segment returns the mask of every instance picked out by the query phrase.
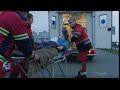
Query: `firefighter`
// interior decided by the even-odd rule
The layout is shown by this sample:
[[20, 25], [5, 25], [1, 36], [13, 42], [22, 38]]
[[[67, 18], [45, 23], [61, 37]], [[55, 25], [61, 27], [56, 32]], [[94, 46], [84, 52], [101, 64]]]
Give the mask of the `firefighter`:
[[[10, 59], [12, 53], [15, 48], [15, 44], [17, 46], [20, 51], [24, 54], [28, 61], [29, 60], [33, 60], [33, 62], [38, 62], [40, 61], [40, 57], [35, 53], [34, 52], [32, 49], [32, 45], [29, 35], [30, 34], [29, 29], [25, 21], [26, 19], [27, 21], [27, 13], [28, 15], [29, 11], [0, 11], [0, 78], [4, 78], [5, 73], [4, 73], [3, 69], [4, 63]], [[10, 69], [9, 77], [15, 77], [17, 72], [18, 71], [14, 72], [15, 68], [11, 69], [13, 70]]]
[[74, 77], [77, 78], [87, 78], [87, 77], [86, 73], [87, 75], [86, 70], [86, 63], [87, 55], [90, 48], [91, 50], [92, 46], [90, 40], [87, 34], [82, 26], [76, 23], [76, 20], [74, 18], [70, 18], [68, 21], [70, 25], [70, 26], [73, 30], [72, 33], [73, 35], [71, 39], [71, 42], [75, 42], [76, 46], [79, 51], [79, 54], [77, 56], [77, 60], [81, 61], [82, 67], [80, 71], [78, 71], [78, 75]]

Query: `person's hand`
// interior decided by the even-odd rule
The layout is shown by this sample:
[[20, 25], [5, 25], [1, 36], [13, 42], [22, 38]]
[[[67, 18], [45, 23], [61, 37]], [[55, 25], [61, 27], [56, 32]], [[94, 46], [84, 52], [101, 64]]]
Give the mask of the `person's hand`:
[[33, 60], [33, 63], [36, 64], [40, 63], [40, 57], [35, 53]]
[[5, 70], [6, 72], [10, 71], [11, 67], [10, 63], [7, 61], [3, 64], [3, 68], [2, 66], [4, 72]]

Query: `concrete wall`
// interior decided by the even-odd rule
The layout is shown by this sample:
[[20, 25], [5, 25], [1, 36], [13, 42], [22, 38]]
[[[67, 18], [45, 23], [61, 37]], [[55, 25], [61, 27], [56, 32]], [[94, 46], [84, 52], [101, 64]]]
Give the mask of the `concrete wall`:
[[[49, 11], [49, 26], [50, 38], [54, 37], [58, 37], [59, 35], [59, 31], [58, 22], [59, 24], [58, 19], [58, 13], [52, 12], [54, 11]], [[54, 28], [56, 29], [52, 28], [52, 16], [56, 16], [56, 28]]]
[[115, 35], [112, 35], [112, 42], [119, 42], [119, 11], [112, 11], [112, 26], [115, 26]]
[[86, 16], [87, 20], [86, 18], [87, 22], [86, 20], [86, 25], [88, 37], [89, 37], [92, 44], [93, 46], [93, 35], [92, 22], [93, 24], [92, 17], [92, 13], [87, 13]]

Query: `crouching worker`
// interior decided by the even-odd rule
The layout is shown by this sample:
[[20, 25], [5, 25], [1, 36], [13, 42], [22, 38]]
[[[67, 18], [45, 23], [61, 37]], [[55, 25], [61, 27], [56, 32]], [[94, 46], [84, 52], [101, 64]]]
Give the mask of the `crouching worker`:
[[[26, 24], [25, 20], [27, 19], [27, 15], [29, 11], [0, 11], [0, 78], [4, 78], [5, 74], [4, 70], [5, 71], [9, 71], [10, 73], [9, 74], [9, 78], [17, 78], [18, 73], [16, 67], [13, 68], [13, 64], [11, 62], [9, 66], [7, 67], [12, 66], [9, 68], [6, 68], [5, 65], [7, 65], [5, 62], [9, 60], [10, 60], [11, 56], [12, 53], [15, 48], [15, 44], [18, 48], [20, 52], [21, 51], [27, 59], [28, 60], [32, 60], [34, 62], [40, 62], [40, 57], [35, 53], [34, 52], [32, 48], [32, 45], [29, 35], [30, 32], [29, 31], [30, 28], [27, 27], [30, 27]], [[8, 70], [10, 69], [10, 71]], [[11, 68], [12, 67], [12, 70]]]
[[[28, 60], [21, 60], [23, 61], [18, 64], [22, 65], [20, 66], [24, 69], [22, 70], [20, 68], [17, 64], [16, 69], [17, 70], [13, 70], [17, 72], [18, 72], [15, 77], [17, 77], [20, 73], [21, 78], [23, 78], [27, 77], [25, 73], [23, 71], [24, 70], [26, 73], [28, 72], [29, 65]], [[33, 15], [31, 13], [27, 13], [27, 18], [28, 19], [24, 20], [26, 24], [27, 29], [28, 27], [28, 32], [27, 30], [29, 38], [31, 43], [33, 44], [34, 43], [32, 39], [32, 33], [31, 26], [33, 22]], [[18, 50], [17, 47], [16, 48], [13, 52], [12, 55], [14, 56], [15, 55], [19, 55], [19, 56], [24, 54]], [[32, 46], [33, 46], [33, 45], [32, 44]]]

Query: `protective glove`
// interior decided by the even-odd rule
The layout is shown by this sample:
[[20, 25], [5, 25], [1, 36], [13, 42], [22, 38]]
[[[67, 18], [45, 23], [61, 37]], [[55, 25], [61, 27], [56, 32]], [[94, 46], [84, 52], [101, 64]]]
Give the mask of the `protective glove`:
[[3, 71], [7, 72], [10, 71], [11, 67], [10, 63], [7, 61], [3, 64]]

